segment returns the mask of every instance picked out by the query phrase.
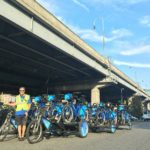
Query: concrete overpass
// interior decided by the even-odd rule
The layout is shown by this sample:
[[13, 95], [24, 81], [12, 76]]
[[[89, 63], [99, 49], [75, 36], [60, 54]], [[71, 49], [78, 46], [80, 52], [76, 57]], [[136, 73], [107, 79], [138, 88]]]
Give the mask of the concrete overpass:
[[19, 86], [23, 85], [27, 87], [31, 93], [35, 94], [44, 92], [46, 89], [50, 92], [82, 91], [91, 96], [92, 103], [98, 103], [100, 99], [119, 99], [123, 88], [123, 98], [128, 98], [135, 94], [137, 94], [145, 99], [150, 99], [150, 96], [140, 87], [114, 66], [106, 59], [104, 58], [91, 47], [82, 40], [61, 22], [46, 10], [34, 0], [1, 0], [0, 3], [0, 71], [0, 91], [9, 92], [14, 92]]

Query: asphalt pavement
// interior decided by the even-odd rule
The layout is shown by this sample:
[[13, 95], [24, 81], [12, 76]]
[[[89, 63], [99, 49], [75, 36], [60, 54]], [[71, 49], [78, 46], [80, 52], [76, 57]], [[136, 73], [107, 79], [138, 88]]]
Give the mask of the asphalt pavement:
[[23, 141], [24, 142], [19, 142], [16, 138], [5, 141], [0, 143], [0, 150], [33, 150], [31, 149], [40, 150], [90, 150], [150, 150], [150, 122], [137, 122], [133, 124], [133, 128], [132, 130], [128, 130], [123, 128], [118, 130], [115, 134], [107, 133], [90, 133], [89, 132], [88, 137], [83, 139], [72, 135], [73, 136], [65, 137], [53, 137], [49, 139], [45, 139], [42, 141], [36, 144], [28, 144], [27, 140]]

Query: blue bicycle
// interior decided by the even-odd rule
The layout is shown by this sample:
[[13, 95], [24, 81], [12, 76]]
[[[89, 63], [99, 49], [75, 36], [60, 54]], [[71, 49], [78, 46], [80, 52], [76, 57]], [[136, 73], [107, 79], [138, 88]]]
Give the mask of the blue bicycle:
[[30, 144], [33, 144], [38, 142], [42, 140], [44, 136], [47, 137], [51, 136], [52, 135], [62, 135], [63, 133], [63, 128], [60, 123], [55, 120], [56, 118], [60, 113], [59, 111], [61, 111], [57, 104], [54, 102], [55, 98], [55, 96], [53, 95], [49, 95], [46, 101], [44, 100], [43, 102], [43, 98], [39, 96], [38, 96], [34, 98], [34, 102], [36, 102], [37, 108], [35, 112], [35, 116], [34, 120], [31, 121], [27, 128], [26, 135], [27, 139]]
[[99, 107], [97, 104], [94, 104], [92, 108], [90, 109], [93, 110], [89, 113], [92, 113], [88, 115], [93, 117], [88, 117], [90, 118], [89, 121], [90, 126], [91, 130], [96, 132], [105, 131], [113, 133], [115, 133], [116, 129], [116, 121], [117, 117], [116, 113], [109, 108], [107, 108], [100, 103]]
[[88, 134], [88, 124], [87, 120], [88, 116], [88, 111], [86, 105], [84, 105], [81, 103], [77, 104], [76, 100], [74, 99], [72, 94], [69, 93], [64, 95], [64, 98], [66, 102], [63, 107], [62, 112], [62, 118], [63, 124], [65, 128], [73, 129], [74, 132], [78, 132], [80, 137], [85, 138]]
[[[1, 118], [3, 118], [1, 122], [0, 131], [0, 141], [4, 141], [4, 140], [7, 136], [9, 134], [16, 134], [16, 136], [18, 132], [17, 128], [18, 130], [18, 125], [16, 120], [15, 117], [15, 109], [14, 107], [2, 105], [1, 107], [1, 111], [4, 112], [1, 114], [5, 115]], [[30, 109], [28, 116], [27, 125], [28, 127], [28, 125], [31, 121], [32, 120], [35, 118], [36, 114], [36, 110], [38, 109], [37, 106], [33, 105], [32, 104], [31, 111]]]
[[122, 104], [123, 105], [119, 105], [118, 107], [117, 116], [118, 114], [117, 127], [122, 126], [128, 126], [128, 129], [131, 130], [132, 129], [132, 125], [130, 116], [126, 109], [126, 106]]
[[17, 132], [17, 128], [18, 126], [14, 116], [15, 109], [13, 107], [3, 106], [3, 109], [7, 111], [4, 112], [7, 113], [6, 117], [5, 118], [2, 122], [2, 124], [0, 128], [0, 142], [4, 141], [4, 140], [10, 132], [12, 130], [15, 132]]

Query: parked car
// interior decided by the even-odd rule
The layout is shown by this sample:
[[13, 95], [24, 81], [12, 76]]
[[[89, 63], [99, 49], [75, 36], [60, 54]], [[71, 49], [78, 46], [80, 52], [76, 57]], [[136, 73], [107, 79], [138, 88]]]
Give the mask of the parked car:
[[131, 121], [137, 121], [139, 119], [137, 117], [130, 115]]
[[147, 111], [143, 113], [142, 119], [145, 121], [149, 121], [150, 119], [150, 112]]

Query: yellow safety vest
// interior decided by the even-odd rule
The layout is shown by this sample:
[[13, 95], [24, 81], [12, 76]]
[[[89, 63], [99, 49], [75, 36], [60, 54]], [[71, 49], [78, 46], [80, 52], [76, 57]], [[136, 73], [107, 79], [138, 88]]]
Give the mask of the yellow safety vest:
[[16, 111], [19, 111], [23, 110], [27, 111], [28, 109], [28, 101], [30, 98], [30, 96], [29, 95], [25, 95], [24, 100], [23, 98], [23, 102], [20, 95], [19, 95], [17, 96], [16, 97]]

